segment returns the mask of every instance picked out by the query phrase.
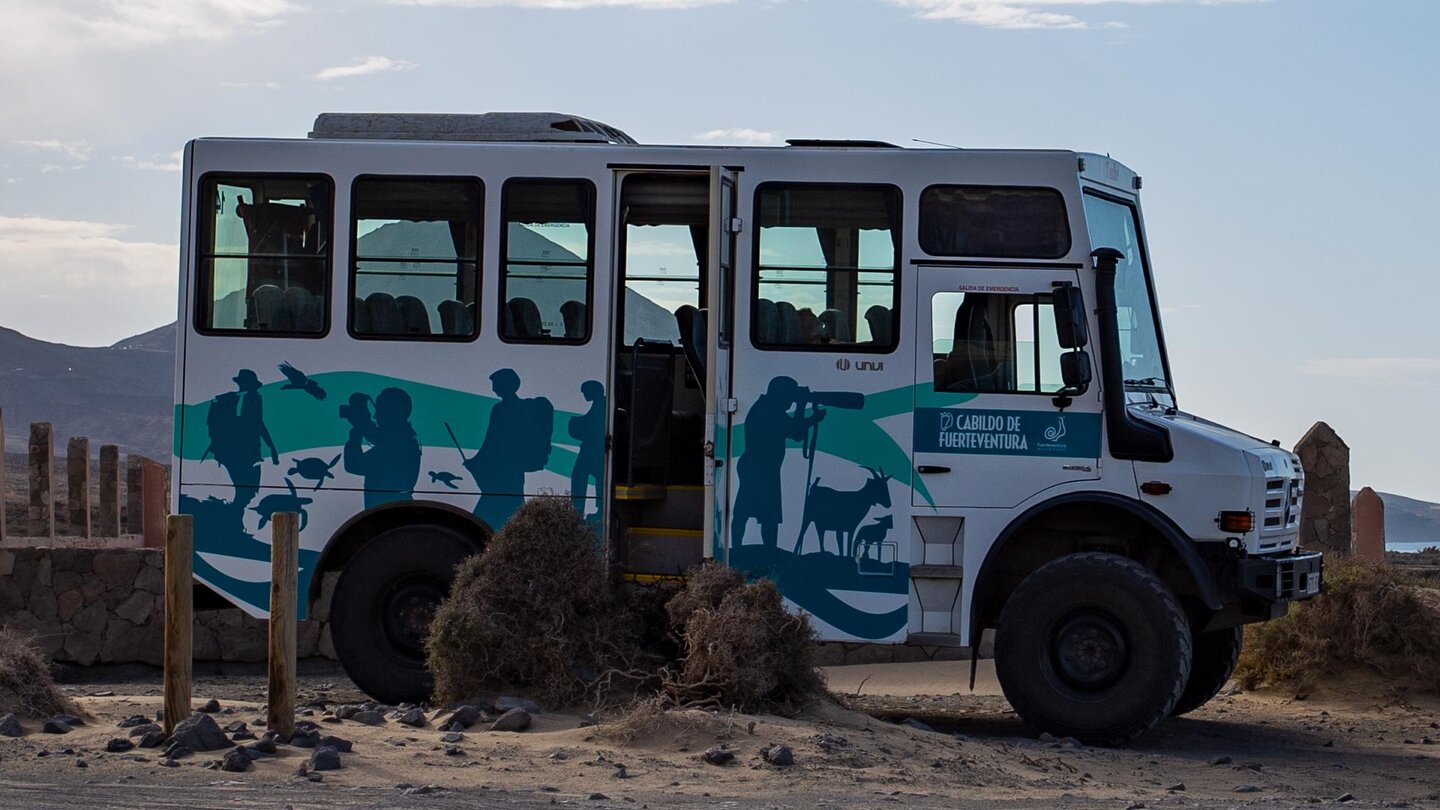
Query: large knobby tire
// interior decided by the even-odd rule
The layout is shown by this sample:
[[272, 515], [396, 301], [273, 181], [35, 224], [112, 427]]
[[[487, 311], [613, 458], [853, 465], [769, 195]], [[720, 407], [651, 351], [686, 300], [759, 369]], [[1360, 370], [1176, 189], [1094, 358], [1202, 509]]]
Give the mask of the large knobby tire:
[[1088, 552], [1069, 555], [1048, 563], [1029, 575], [1011, 595], [1002, 611], [996, 636], [996, 671], [1005, 695], [1022, 720], [1038, 730], [1075, 738], [1092, 745], [1122, 745], [1148, 732], [1169, 715], [1189, 678], [1192, 653], [1189, 625], [1176, 599], [1154, 574], [1130, 559], [1107, 553]]
[[385, 703], [420, 702], [428, 699], [433, 689], [433, 678], [427, 668], [424, 643], [434, 611], [448, 593], [456, 565], [477, 550], [474, 544], [455, 531], [431, 525], [414, 525], [383, 532], [363, 547], [346, 563], [337, 582], [332, 602], [330, 631], [335, 650], [349, 677], [367, 694]]
[[1178, 716], [1188, 713], [1202, 706], [1218, 694], [1235, 670], [1241, 650], [1243, 637], [1243, 626], [1193, 634], [1193, 660], [1189, 679], [1171, 715]]

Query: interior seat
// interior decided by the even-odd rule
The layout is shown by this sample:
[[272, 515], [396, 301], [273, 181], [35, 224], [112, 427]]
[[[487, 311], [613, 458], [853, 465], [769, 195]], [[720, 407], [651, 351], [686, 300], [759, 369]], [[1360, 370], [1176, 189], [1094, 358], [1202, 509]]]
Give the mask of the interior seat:
[[541, 338], [547, 336], [547, 332], [543, 328], [539, 308], [532, 299], [524, 297], [516, 297], [509, 300], [505, 309], [506, 317], [504, 336], [513, 339], [528, 340]]
[[443, 334], [451, 336], [468, 336], [473, 334], [473, 320], [470, 309], [458, 300], [448, 299], [440, 303], [437, 308]]
[[700, 386], [701, 392], [704, 393], [707, 367], [707, 311], [687, 304], [677, 309], [675, 313], [680, 337], [680, 343], [686, 359]]
[[369, 316], [370, 333], [385, 335], [398, 334], [402, 333], [401, 321], [396, 300], [393, 296], [385, 292], [376, 292], [368, 295], [365, 301]]
[[579, 300], [570, 300], [561, 305], [560, 310], [564, 327], [564, 337], [568, 339], [584, 339], [586, 330], [586, 305]]
[[431, 335], [431, 325], [428, 311], [423, 302], [417, 297], [410, 295], [402, 295], [395, 299], [402, 334], [413, 335]]

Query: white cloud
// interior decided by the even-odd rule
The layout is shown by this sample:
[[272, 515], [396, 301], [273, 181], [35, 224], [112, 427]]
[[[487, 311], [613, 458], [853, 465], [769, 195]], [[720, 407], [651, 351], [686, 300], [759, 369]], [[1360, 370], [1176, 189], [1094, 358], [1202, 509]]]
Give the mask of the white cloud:
[[1301, 364], [1298, 369], [1302, 374], [1337, 378], [1357, 382], [1404, 386], [1440, 386], [1440, 358], [1408, 357], [1370, 357], [1366, 358], [1337, 358], [1312, 360]]
[[1269, 1], [1265, 0], [885, 0], [893, 5], [914, 9], [921, 19], [952, 20], [968, 24], [1001, 29], [1065, 29], [1124, 28], [1125, 23], [1112, 21], [1096, 22], [1077, 15], [1080, 9], [1102, 6], [1179, 5], [1220, 5]]
[[182, 40], [217, 41], [272, 26], [285, 17], [300, 12], [302, 8], [289, 0], [51, 0], [39, 3], [4, 3], [5, 25], [0, 30], [0, 52], [23, 61], [29, 58], [98, 50], [123, 50]]
[[703, 142], [719, 142], [740, 143], [752, 145], [774, 144], [780, 142], [778, 133], [747, 128], [729, 128], [727, 129], [714, 129], [693, 135], [692, 140]]
[[407, 70], [415, 67], [414, 63], [401, 60], [395, 60], [381, 56], [369, 56], [353, 65], [345, 66], [335, 66], [324, 68], [316, 74], [315, 79], [323, 81], [367, 75], [381, 72]]
[[731, 3], [736, 0], [389, 0], [392, 4], [403, 5], [463, 7], [510, 7], [569, 10], [599, 8], [680, 9], [684, 9]]
[[0, 285], [6, 292], [0, 299], [0, 324], [42, 339], [89, 345], [106, 345], [174, 318], [178, 269], [177, 245], [123, 239], [126, 226], [85, 221], [0, 216]]
[[73, 163], [82, 164], [89, 161], [93, 155], [94, 148], [83, 141], [63, 141], [56, 139], [43, 139], [41, 140], [21, 140], [16, 143], [28, 148], [61, 154]]
[[127, 155], [119, 157], [120, 162], [131, 168], [167, 172], [179, 172], [182, 167], [182, 152], [177, 150], [167, 154], [157, 153], [148, 158], [138, 158], [134, 156]]

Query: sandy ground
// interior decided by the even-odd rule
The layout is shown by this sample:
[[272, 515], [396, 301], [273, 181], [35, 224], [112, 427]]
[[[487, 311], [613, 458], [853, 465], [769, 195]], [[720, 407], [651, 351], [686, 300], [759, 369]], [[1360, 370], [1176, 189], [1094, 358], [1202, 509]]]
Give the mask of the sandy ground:
[[[66, 687], [92, 719], [69, 735], [43, 735], [32, 721], [21, 739], [0, 739], [0, 807], [66, 807], [537, 807], [566, 804], [590, 807], [946, 807], [1291, 807], [1317, 803], [1375, 807], [1440, 807], [1440, 743], [1440, 703], [1407, 697], [1379, 680], [1358, 678], [1305, 696], [1273, 691], [1227, 694], [1126, 749], [1099, 749], [1041, 741], [1017, 719], [1002, 697], [988, 662], [982, 662], [975, 693], [966, 692], [969, 662], [833, 668], [827, 672], [831, 689], [861, 711], [828, 705], [799, 718], [686, 712], [628, 722], [600, 711], [601, 725], [584, 727], [579, 713], [545, 713], [523, 734], [471, 730], [450, 754], [433, 722], [417, 730], [389, 721], [383, 726], [321, 722], [322, 731], [354, 741], [354, 752], [342, 755], [344, 767], [312, 783], [294, 773], [309, 751], [287, 748], [240, 774], [207, 769], [223, 752], [186, 757], [178, 767], [162, 767], [158, 751], [103, 752], [107, 739], [126, 736], [116, 721], [160, 708], [159, 683], [153, 671], [89, 673]], [[195, 701], [218, 698], [226, 712], [215, 717], [222, 725], [238, 719], [263, 732], [264, 675], [249, 673], [198, 676]], [[356, 703], [363, 699], [337, 668], [307, 669], [301, 681], [301, 702]], [[774, 742], [790, 746], [796, 763], [787, 769], [764, 764], [758, 752]], [[713, 746], [726, 746], [737, 755], [725, 768], [704, 763], [699, 754]], [[900, 724], [915, 717], [934, 731]]]

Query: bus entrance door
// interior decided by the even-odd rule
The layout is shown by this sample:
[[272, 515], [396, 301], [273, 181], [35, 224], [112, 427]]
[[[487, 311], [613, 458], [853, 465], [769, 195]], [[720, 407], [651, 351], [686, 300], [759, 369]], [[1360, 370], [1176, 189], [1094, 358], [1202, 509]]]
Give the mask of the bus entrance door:
[[921, 266], [918, 273], [916, 312], [916, 389], [914, 427], [914, 506], [1013, 508], [1039, 492], [1076, 481], [1098, 478], [1101, 414], [1097, 384], [1059, 408], [1056, 397], [1062, 386], [1059, 360], [1064, 351], [1057, 340], [1051, 293], [1054, 288], [1079, 283], [1076, 271], [1064, 268], [973, 268]]

